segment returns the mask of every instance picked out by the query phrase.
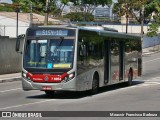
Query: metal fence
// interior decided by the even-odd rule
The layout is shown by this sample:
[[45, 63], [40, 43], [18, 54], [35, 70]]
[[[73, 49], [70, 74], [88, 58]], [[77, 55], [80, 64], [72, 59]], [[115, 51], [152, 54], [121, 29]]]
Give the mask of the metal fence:
[[[16, 37], [16, 26], [12, 26], [0, 25], [0, 36], [7, 36], [12, 37]], [[18, 34], [20, 35], [21, 34], [25, 34], [26, 30], [29, 26], [18, 26]]]

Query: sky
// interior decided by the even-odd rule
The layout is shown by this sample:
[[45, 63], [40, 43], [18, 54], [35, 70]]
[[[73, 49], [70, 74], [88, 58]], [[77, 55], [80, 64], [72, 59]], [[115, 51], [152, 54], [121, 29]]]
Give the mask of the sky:
[[10, 0], [0, 0], [0, 4], [2, 2], [8, 3], [12, 3], [12, 1]]

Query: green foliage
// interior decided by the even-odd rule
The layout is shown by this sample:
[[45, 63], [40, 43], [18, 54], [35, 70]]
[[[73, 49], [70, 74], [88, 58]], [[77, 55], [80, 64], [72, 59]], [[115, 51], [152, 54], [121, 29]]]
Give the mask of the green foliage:
[[1, 6], [0, 4], [0, 11], [10, 12], [14, 12], [15, 10], [11, 8], [5, 6]]
[[40, 14], [45, 14], [43, 13], [47, 12], [51, 15], [56, 16], [62, 15], [61, 14], [65, 6], [68, 4], [69, 0], [50, 0], [48, 6], [48, 8], [46, 8], [46, 0], [13, 0], [11, 1], [15, 4], [19, 4], [20, 6], [21, 11], [24, 12], [30, 12], [30, 6], [32, 2], [33, 10], [32, 8], [33, 12]]
[[160, 26], [160, 1], [158, 0], [154, 0], [151, 5], [153, 6], [149, 8], [152, 8], [154, 12], [153, 18], [153, 22], [149, 25], [149, 29], [147, 30], [150, 31], [146, 34], [151, 37], [159, 35], [158, 34], [158, 30]]
[[49, 12], [49, 14], [54, 16], [56, 17], [60, 17], [63, 10], [66, 5], [68, 5], [69, 2], [71, 2], [75, 5], [74, 6], [78, 5], [78, 7], [82, 10], [75, 13], [71, 13], [66, 16], [66, 17], [72, 19], [70, 20], [83, 21], [88, 21], [93, 20], [93, 16], [91, 15], [96, 7], [99, 5], [105, 6], [106, 5], [111, 5], [112, 1], [113, 0], [50, 0], [49, 5], [49, 6], [46, 10], [46, 0], [13, 0], [11, 1], [15, 4], [19, 4], [22, 12], [30, 12], [30, 5], [32, 2], [33, 8], [33, 12], [40, 14], [44, 14], [45, 12]]
[[[107, 5], [111, 5], [112, 1], [113, 0], [68, 0], [73, 3], [73, 7], [71, 8], [73, 8], [75, 13], [78, 13], [83, 12], [83, 14], [84, 16], [80, 18], [78, 17], [80, 20], [80, 21], [84, 20], [82, 21], [89, 21], [91, 19], [92, 21], [92, 18], [88, 18], [90, 17], [88, 15], [93, 13], [93, 12], [98, 5], [102, 5], [103, 6]], [[73, 18], [76, 19], [76, 17]]]
[[87, 4], [92, 5], [97, 5], [95, 6], [102, 5], [103, 6], [108, 5], [112, 3], [112, 0], [68, 0], [73, 3], [75, 4], [73, 5], [82, 5], [83, 3], [83, 5]]
[[[76, 13], [73, 12], [69, 13], [63, 17], [68, 18], [72, 21], [84, 21], [84, 19], [87, 21], [93, 21], [94, 20], [94, 16], [92, 14], [88, 13], [87, 12], [85, 16], [83, 12], [80, 12]], [[87, 16], [87, 18], [85, 18], [83, 17]]]
[[159, 35], [157, 33], [157, 32], [160, 25], [159, 23], [155, 22], [149, 25], [149, 27], [148, 31], [149, 31], [147, 34], [147, 36], [151, 37]]
[[44, 12], [45, 0], [12, 0], [13, 4], [18, 4], [20, 6], [20, 10], [23, 12], [30, 12], [30, 11], [31, 3], [33, 8], [32, 10], [33, 12], [41, 14]]
[[[119, 17], [126, 15], [128, 15], [128, 17], [132, 17], [136, 19], [137, 21], [137, 22], [141, 23], [142, 19], [142, 7], [144, 6], [146, 7], [149, 2], [150, 4], [150, 0], [118, 0], [118, 3], [114, 4], [113, 11], [113, 13], [117, 14]], [[148, 16], [148, 12], [147, 15], [145, 16]]]
[[[137, 21], [137, 22], [141, 23], [142, 19], [145, 24], [146, 24], [150, 22], [152, 18], [152, 21], [150, 25], [149, 26], [148, 32], [149, 31], [147, 35], [153, 37], [151, 36], [157, 35], [158, 29], [160, 26], [160, 0], [118, 0], [118, 3], [115, 4], [113, 10], [113, 12], [117, 14], [120, 17], [124, 15], [128, 15], [127, 14], [131, 17], [135, 18]], [[142, 8], [144, 5], [144, 18], [142, 15]]]

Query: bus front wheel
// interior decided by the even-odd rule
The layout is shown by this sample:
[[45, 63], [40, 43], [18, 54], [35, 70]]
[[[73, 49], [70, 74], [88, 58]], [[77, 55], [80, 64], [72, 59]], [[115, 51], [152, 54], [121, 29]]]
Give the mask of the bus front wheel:
[[44, 91], [47, 97], [53, 97], [55, 92], [56, 91]]

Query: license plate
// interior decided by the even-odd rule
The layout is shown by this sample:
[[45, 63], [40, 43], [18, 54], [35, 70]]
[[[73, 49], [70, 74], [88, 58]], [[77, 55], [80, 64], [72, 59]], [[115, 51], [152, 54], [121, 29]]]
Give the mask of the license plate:
[[42, 90], [52, 90], [52, 87], [50, 86], [42, 86]]

